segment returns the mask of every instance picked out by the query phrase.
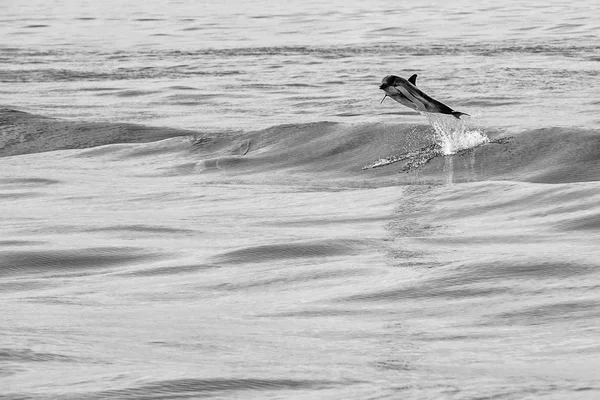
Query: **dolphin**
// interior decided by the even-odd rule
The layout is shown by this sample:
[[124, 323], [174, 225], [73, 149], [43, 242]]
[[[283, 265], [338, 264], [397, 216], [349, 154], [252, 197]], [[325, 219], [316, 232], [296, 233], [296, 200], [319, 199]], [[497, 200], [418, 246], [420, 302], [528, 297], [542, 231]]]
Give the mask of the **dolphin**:
[[417, 74], [413, 74], [408, 80], [394, 75], [389, 75], [383, 78], [380, 89], [384, 91], [385, 95], [381, 102], [382, 103], [388, 96], [401, 104], [417, 111], [435, 113], [450, 114], [459, 119], [463, 115], [470, 115], [462, 112], [455, 111], [446, 105], [432, 98], [416, 87], [416, 82]]

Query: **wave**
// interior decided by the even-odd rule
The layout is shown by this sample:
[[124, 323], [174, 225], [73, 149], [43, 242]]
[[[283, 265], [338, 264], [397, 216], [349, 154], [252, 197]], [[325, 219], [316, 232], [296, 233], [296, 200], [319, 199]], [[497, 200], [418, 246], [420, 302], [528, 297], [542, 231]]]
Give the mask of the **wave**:
[[76, 275], [80, 276], [87, 271], [91, 273], [95, 270], [121, 266], [128, 263], [150, 259], [154, 256], [141, 253], [138, 248], [110, 247], [106, 248], [96, 248], [55, 250], [51, 249], [41, 250], [31, 250], [27, 249], [3, 251], [0, 266], [0, 276], [4, 277], [28, 274], [40, 274], [48, 276], [63, 276]]
[[[562, 183], [600, 180], [600, 131], [579, 128], [542, 128], [525, 131], [513, 137], [504, 136], [502, 131], [473, 126], [463, 122], [457, 125], [452, 117], [429, 117], [430, 125], [375, 123], [350, 124], [325, 121], [321, 122], [280, 125], [252, 132], [205, 132], [153, 127], [133, 124], [71, 121], [44, 117], [9, 109], [0, 109], [0, 157], [56, 150], [98, 148], [75, 153], [80, 157], [99, 157], [109, 155], [115, 159], [153, 157], [165, 153], [173, 153], [170, 164], [161, 169], [167, 174], [218, 173], [241, 179], [260, 178], [269, 181], [275, 176], [316, 181], [334, 179], [376, 184], [429, 184], [489, 180], [509, 180], [546, 183]], [[363, 168], [379, 161], [394, 158], [399, 160], [386, 163], [380, 168]], [[127, 147], [113, 145], [123, 143], [138, 144]], [[175, 142], [158, 141], [180, 137]]]
[[300, 390], [320, 390], [351, 384], [355, 382], [317, 380], [267, 379], [245, 378], [230, 378], [200, 379], [190, 378], [188, 379], [177, 379], [152, 382], [120, 389], [107, 390], [76, 396], [76, 398], [87, 399], [99, 398], [112, 399], [125, 399], [130, 400], [137, 399], [160, 398], [166, 399], [212, 397], [216, 395], [227, 397], [237, 393], [267, 393], [284, 392], [289, 393]]
[[[509, 180], [544, 183], [562, 183], [600, 180], [600, 132], [577, 128], [543, 128], [525, 131], [511, 138], [500, 131], [460, 125], [450, 128], [453, 117], [442, 124], [436, 115], [431, 125], [399, 125], [379, 123], [352, 124], [325, 122], [282, 125], [232, 138], [230, 146], [215, 152], [200, 142], [196, 147], [196, 157], [203, 158], [193, 171], [222, 171], [245, 176], [277, 171], [287, 171], [291, 175], [303, 175], [313, 179], [326, 178], [370, 180], [380, 183], [419, 183], [430, 184], [490, 180]], [[363, 170], [364, 166], [387, 157], [405, 157], [404, 162], [389, 163], [386, 167]]]
[[195, 132], [176, 129], [152, 127], [134, 124], [116, 123], [105, 123], [74, 121], [51, 118], [10, 109], [0, 109], [0, 156], [7, 156], [67, 149], [81, 149], [117, 143], [139, 143], [155, 141], [178, 136], [187, 136]]

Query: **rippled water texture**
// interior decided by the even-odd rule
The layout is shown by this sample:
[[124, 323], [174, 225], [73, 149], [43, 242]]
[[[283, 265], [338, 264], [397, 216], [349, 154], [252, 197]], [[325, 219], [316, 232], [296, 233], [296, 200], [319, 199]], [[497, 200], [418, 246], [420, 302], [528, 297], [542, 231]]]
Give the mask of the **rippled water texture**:
[[265, 1], [226, 3], [182, 1], [166, 6], [156, 1], [87, 3], [50, 1], [5, 4], [0, 27], [0, 78], [3, 103], [37, 113], [99, 121], [139, 122], [180, 128], [221, 130], [264, 128], [278, 123], [320, 121], [373, 122], [389, 119], [415, 122], [421, 119], [401, 115], [408, 111], [391, 102], [380, 106], [381, 92], [376, 88], [383, 77], [391, 73], [406, 77], [418, 72], [420, 87], [432, 96], [469, 113], [484, 124], [515, 130], [543, 125], [564, 126], [598, 126], [600, 44], [600, 9], [587, 1], [453, 2], [425, 5], [387, 1], [302, 2], [294, 1], [283, 4]]
[[[600, 397], [600, 260], [599, 10], [590, 2], [533, 1], [426, 4], [389, 2], [265, 2], [82, 2], [67, 0], [0, 4], [0, 319], [0, 397], [11, 399], [137, 399], [242, 398], [295, 399], [595, 399]], [[419, 114], [383, 97], [378, 85], [386, 74], [408, 77], [416, 72], [420, 89], [470, 117]]]

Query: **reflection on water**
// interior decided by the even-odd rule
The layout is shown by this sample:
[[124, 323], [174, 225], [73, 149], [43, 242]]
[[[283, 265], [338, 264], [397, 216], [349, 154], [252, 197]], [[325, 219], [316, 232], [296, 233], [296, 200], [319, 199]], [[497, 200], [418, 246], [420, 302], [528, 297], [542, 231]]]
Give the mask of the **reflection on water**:
[[442, 158], [444, 159], [444, 165], [443, 169], [446, 179], [445, 184], [450, 185], [454, 183], [454, 157], [450, 156], [446, 156]]

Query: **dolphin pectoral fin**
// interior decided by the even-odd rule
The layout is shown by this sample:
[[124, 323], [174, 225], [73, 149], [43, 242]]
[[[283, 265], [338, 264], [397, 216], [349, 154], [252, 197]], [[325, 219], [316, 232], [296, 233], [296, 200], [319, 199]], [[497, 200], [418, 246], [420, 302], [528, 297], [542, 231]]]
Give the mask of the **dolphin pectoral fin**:
[[385, 94], [383, 99], [381, 100], [380, 104], [384, 103], [383, 102], [388, 96], [389, 95]]
[[418, 75], [416, 74], [414, 74], [407, 80], [411, 83], [416, 86], [416, 80]]
[[461, 116], [463, 115], [470, 116], [469, 114], [456, 111], [454, 111], [451, 113], [455, 118], [460, 119]]

